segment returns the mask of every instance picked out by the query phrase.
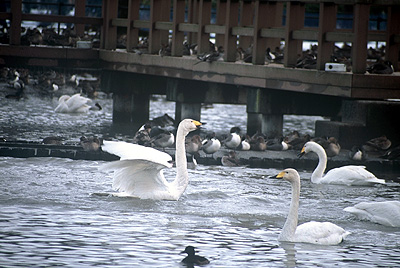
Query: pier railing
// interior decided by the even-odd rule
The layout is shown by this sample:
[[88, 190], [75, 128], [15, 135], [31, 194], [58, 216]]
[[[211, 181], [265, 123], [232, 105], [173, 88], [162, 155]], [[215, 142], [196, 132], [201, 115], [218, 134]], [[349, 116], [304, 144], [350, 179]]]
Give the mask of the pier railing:
[[[396, 70], [398, 70], [400, 43], [400, 1], [370, 1], [366, 0], [334, 1], [314, 1], [310, 0], [294, 1], [257, 1], [219, 0], [215, 1], [199, 0], [176, 0], [172, 1], [160, 0], [150, 0], [150, 18], [146, 20], [140, 19], [140, 1], [134, 0], [128, 0], [128, 11], [127, 18], [118, 17], [118, 1], [112, 0], [104, 0], [102, 49], [115, 49], [117, 45], [117, 27], [126, 27], [126, 47], [129, 52], [139, 44], [139, 29], [144, 28], [148, 30], [148, 53], [155, 54], [163, 47], [170, 46], [172, 56], [182, 56], [183, 42], [196, 43], [198, 53], [208, 52], [210, 39], [215, 37], [215, 46], [224, 48], [224, 62], [235, 62], [238, 47], [245, 49], [252, 45], [252, 64], [260, 65], [265, 64], [266, 47], [274, 48], [284, 41], [284, 67], [294, 67], [302, 50], [302, 41], [318, 41], [318, 47], [317, 70], [325, 70], [325, 63], [330, 62], [334, 47], [336, 42], [343, 42], [352, 44], [353, 49], [351, 58], [352, 72], [362, 74], [366, 72], [366, 65], [368, 42], [386, 42], [386, 50], [385, 59], [392, 62]], [[377, 6], [383, 8], [387, 13], [386, 30], [369, 30], [370, 9]], [[352, 12], [353, 27], [349, 29], [336, 29], [338, 10], [341, 6], [348, 6]], [[319, 5], [318, 27], [305, 27], [305, 17], [307, 5]], [[211, 23], [212, 10], [216, 12], [215, 23]]]

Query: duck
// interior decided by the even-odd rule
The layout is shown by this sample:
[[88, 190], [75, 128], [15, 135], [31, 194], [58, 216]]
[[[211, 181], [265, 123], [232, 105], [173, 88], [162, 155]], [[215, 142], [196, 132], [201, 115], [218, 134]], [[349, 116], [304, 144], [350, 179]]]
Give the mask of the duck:
[[386, 151], [390, 148], [392, 144], [390, 140], [385, 135], [381, 135], [383, 136], [373, 138], [365, 142], [362, 146], [362, 148], [366, 154], [374, 156], [380, 156], [384, 155]]
[[325, 151], [323, 147], [317, 143], [312, 141], [310, 141], [305, 144], [300, 153], [299, 156], [300, 157], [310, 152], [314, 152], [318, 155], [319, 161], [317, 166], [311, 176], [311, 182], [318, 184], [328, 184], [355, 185], [362, 185], [366, 186], [376, 184], [385, 184], [385, 180], [379, 179], [373, 174], [371, 172], [367, 171], [365, 166], [361, 166], [349, 165], [336, 168], [332, 169], [323, 176], [327, 163], [327, 156]]
[[149, 124], [145, 124], [136, 132], [133, 139], [133, 143], [146, 146], [150, 146], [151, 140], [150, 133], [151, 129], [151, 125]]
[[236, 166], [240, 166], [239, 161], [236, 156], [236, 152], [235, 151], [231, 151], [226, 155], [224, 155], [221, 159], [221, 164], [224, 166], [228, 166], [232, 167]]
[[211, 154], [213, 157], [213, 154], [219, 150], [221, 146], [220, 140], [216, 138], [215, 132], [212, 133], [206, 136], [206, 140], [205, 138], [202, 142], [202, 149], [206, 155]]
[[278, 240], [284, 242], [309, 243], [323, 245], [336, 245], [342, 242], [350, 233], [346, 231], [341, 227], [331, 222], [317, 222], [313, 221], [304, 223], [298, 226], [298, 213], [300, 193], [301, 183], [299, 174], [295, 169], [287, 168], [272, 178], [284, 179], [292, 185], [292, 195], [290, 209], [286, 220], [281, 232], [279, 235]]
[[288, 143], [289, 144], [291, 149], [296, 150], [301, 150], [304, 145], [306, 142], [310, 141], [311, 137], [309, 134], [304, 134], [304, 135], [296, 137], [297, 136], [292, 136], [292, 139], [289, 140]]
[[202, 141], [200, 135], [197, 135], [197, 134], [190, 137], [186, 138], [185, 143], [186, 152], [192, 155], [197, 154], [202, 147]]
[[195, 265], [205, 265], [210, 263], [210, 261], [206, 258], [202, 256], [196, 255], [195, 250], [196, 249], [192, 246], [187, 246], [184, 251], [180, 252], [182, 253], [180, 254], [185, 253], [189, 255], [180, 262], [190, 267], [192, 267]]
[[289, 149], [289, 145], [287, 144], [283, 138], [278, 138], [280, 139], [270, 139], [266, 141], [267, 146], [267, 150], [278, 151], [284, 151]]
[[391, 148], [387, 150], [383, 156], [381, 156], [382, 158], [391, 160], [398, 159], [400, 156], [400, 145], [398, 146], [396, 146]]
[[249, 135], [245, 134], [247, 135], [245, 135], [241, 138], [241, 142], [237, 148], [237, 149], [242, 151], [246, 151], [250, 150], [251, 147], [249, 142], [250, 138]]
[[391, 227], [400, 227], [400, 201], [381, 201], [379, 202], [361, 202], [355, 205], [344, 208], [344, 211], [351, 213], [357, 217], [362, 220], [366, 220], [383, 225]]
[[42, 140], [42, 144], [55, 145], [62, 145], [64, 140], [66, 140], [62, 137], [58, 136], [48, 136], [50, 137], [46, 137]]
[[367, 72], [371, 74], [391, 74], [395, 71], [393, 69], [393, 65], [390, 61], [386, 61], [380, 60], [375, 63], [367, 67]]
[[250, 143], [250, 149], [256, 151], [265, 151], [267, 148], [267, 144], [262, 136], [257, 136], [255, 140], [251, 140]]
[[94, 136], [90, 137], [82, 136], [80, 139], [80, 143], [84, 151], [90, 151], [94, 152], [95, 151], [99, 151], [101, 147], [101, 141], [98, 137]]
[[229, 149], [236, 149], [239, 145], [241, 142], [241, 138], [239, 134], [240, 132], [240, 128], [236, 127], [232, 127], [229, 134], [225, 140], [223, 140], [224, 145]]
[[192, 119], [184, 119], [178, 125], [175, 144], [176, 148], [175, 160], [176, 164], [176, 177], [172, 182], [168, 182], [163, 175], [163, 168], [172, 168], [173, 164], [172, 157], [168, 154], [152, 148], [130, 143], [119, 141], [104, 141], [102, 147], [103, 151], [119, 156], [121, 160], [111, 162], [100, 167], [101, 170], [114, 170], [114, 175], [113, 188], [119, 192], [110, 194], [119, 197], [133, 197], [141, 199], [162, 200], [178, 201], [185, 191], [188, 185], [189, 179], [187, 168], [187, 162], [185, 146], [185, 137], [191, 132], [199, 128], [203, 123]]
[[328, 137], [330, 138], [324, 137], [316, 137], [312, 139], [311, 140], [321, 145], [325, 150], [328, 157], [333, 157], [339, 154], [341, 149], [341, 147], [336, 138], [334, 137]]
[[157, 147], [161, 147], [165, 152], [165, 148], [173, 145], [175, 141], [175, 137], [173, 133], [165, 130], [165, 131], [159, 134], [152, 138], [150, 142], [155, 146]]
[[90, 99], [82, 96], [78, 93], [71, 96], [67, 95], [62, 95], [59, 99], [59, 103], [57, 107], [55, 108], [55, 112], [60, 113], [86, 113], [90, 110], [91, 106], [87, 104], [92, 101]]
[[361, 161], [365, 159], [365, 155], [362, 150], [359, 146], [352, 146], [352, 147], [349, 151], [349, 159], [357, 161]]

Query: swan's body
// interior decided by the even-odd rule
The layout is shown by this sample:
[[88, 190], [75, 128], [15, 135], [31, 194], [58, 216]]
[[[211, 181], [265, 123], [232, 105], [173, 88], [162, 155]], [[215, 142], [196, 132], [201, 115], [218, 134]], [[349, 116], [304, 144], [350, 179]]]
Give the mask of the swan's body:
[[87, 103], [91, 102], [91, 99], [82, 96], [81, 97], [79, 93], [77, 94], [71, 96], [71, 97], [67, 95], [62, 95], [59, 99], [59, 103], [55, 110], [55, 112], [62, 113], [85, 113], [89, 111], [90, 107]]
[[356, 215], [360, 219], [369, 221], [387, 226], [394, 227], [400, 227], [400, 201], [384, 201], [382, 202], [362, 202], [352, 207], [347, 207], [343, 210], [350, 213]]
[[177, 172], [175, 180], [168, 183], [163, 174], [163, 168], [172, 168], [172, 159], [170, 155], [152, 148], [146, 147], [140, 145], [121, 142], [104, 141], [103, 150], [110, 153], [120, 156], [120, 160], [105, 165], [104, 169], [114, 169], [114, 177], [113, 188], [119, 191], [118, 196], [126, 196], [135, 197], [143, 199], [168, 200], [178, 200], [185, 190], [188, 184], [187, 162], [185, 148], [185, 136], [191, 131], [195, 130], [201, 123], [191, 119], [184, 119], [178, 126], [176, 138], [176, 153], [175, 157]]
[[297, 226], [298, 222], [298, 213], [300, 193], [300, 176], [296, 170], [288, 168], [278, 174], [275, 178], [282, 178], [290, 182], [292, 186], [292, 198], [288, 216], [281, 232], [278, 238], [279, 241], [296, 242], [308, 243], [326, 245], [335, 245], [341, 243], [343, 240], [349, 233], [342, 228], [330, 222], [319, 222], [311, 221]]
[[358, 166], [350, 165], [332, 169], [327, 173], [323, 175], [326, 168], [327, 162], [327, 157], [325, 151], [322, 146], [314, 142], [311, 141], [306, 143], [301, 151], [301, 155], [310, 152], [314, 152], [318, 155], [319, 161], [318, 165], [314, 171], [311, 176], [311, 180], [313, 183], [324, 184], [331, 184], [354, 185], [369, 185], [378, 183], [385, 184], [384, 180], [376, 178], [376, 176], [370, 172], [365, 169], [365, 166]]

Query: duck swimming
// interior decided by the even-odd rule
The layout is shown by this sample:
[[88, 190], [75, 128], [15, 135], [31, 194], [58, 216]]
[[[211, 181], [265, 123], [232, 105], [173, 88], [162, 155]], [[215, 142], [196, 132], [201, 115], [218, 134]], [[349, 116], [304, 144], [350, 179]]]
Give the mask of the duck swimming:
[[187, 246], [184, 251], [180, 252], [182, 253], [186, 253], [189, 255], [180, 262], [187, 265], [188, 266], [201, 265], [205, 265], [210, 263], [210, 262], [207, 258], [195, 254], [195, 248], [192, 246]]

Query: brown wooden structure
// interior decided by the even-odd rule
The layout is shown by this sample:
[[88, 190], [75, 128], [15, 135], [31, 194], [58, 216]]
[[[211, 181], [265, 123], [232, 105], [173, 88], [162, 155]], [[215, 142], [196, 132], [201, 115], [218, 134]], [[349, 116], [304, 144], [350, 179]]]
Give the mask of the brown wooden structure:
[[[140, 19], [140, 0], [126, 0], [127, 10], [124, 17], [119, 17], [121, 7], [118, 0], [103, 0], [103, 18], [85, 17], [85, 1], [75, 1], [75, 16], [39, 15], [22, 13], [22, 0], [11, 0], [11, 12], [0, 12], [0, 19], [10, 20], [10, 44], [0, 46], [0, 63], [8, 65], [17, 63], [32, 65], [94, 67], [103, 69], [103, 89], [114, 92], [114, 121], [140, 124], [148, 119], [149, 95], [156, 93], [166, 94], [169, 99], [176, 102], [176, 119], [190, 116], [200, 118], [201, 102], [217, 102], [247, 105], [249, 133], [260, 130], [271, 135], [279, 135], [282, 131], [283, 114], [321, 115], [335, 117], [341, 114], [343, 121], [335, 128], [338, 133], [349, 124], [361, 125], [361, 132], [378, 126], [377, 122], [384, 120], [398, 120], [381, 114], [373, 120], [365, 119], [374, 109], [376, 99], [388, 105], [387, 99], [400, 98], [399, 54], [400, 50], [400, 1], [396, 0], [308, 0], [294, 1], [228, 0], [224, 1], [192, 0], [150, 0], [149, 20]], [[83, 35], [86, 25], [101, 25], [100, 49], [85, 49], [62, 47], [20, 47], [21, 31], [21, 22], [26, 20], [35, 21], [74, 23], [78, 35]], [[396, 73], [389, 75], [378, 75], [366, 74], [367, 47], [369, 41], [386, 42], [385, 58], [393, 63]], [[336, 42], [352, 43], [352, 72], [325, 72], [325, 64], [329, 61]], [[193, 56], [183, 56], [183, 42], [197, 43], [197, 53], [208, 52], [211, 36], [216, 45], [224, 48], [223, 61], [201, 63]], [[305, 40], [318, 42], [317, 69], [310, 70], [294, 68]], [[383, 7], [388, 15], [385, 31], [369, 31], [370, 11], [372, 7]], [[353, 28], [345, 30], [336, 28], [338, 10], [340, 6], [352, 7]], [[283, 40], [284, 44], [284, 64], [265, 64], [265, 50], [279, 45]], [[319, 5], [319, 27], [304, 27], [307, 5]], [[247, 48], [252, 44], [252, 63], [237, 62], [237, 47]], [[148, 31], [148, 45], [144, 54], [134, 53], [141, 39], [140, 28]], [[126, 35], [126, 49], [117, 49], [117, 42], [121, 29]], [[356, 110], [358, 117], [343, 114], [349, 106], [363, 107]], [[169, 44], [172, 56], [159, 57], [158, 52]], [[215, 23], [211, 23], [212, 11], [215, 11]], [[359, 104], [359, 100], [370, 101]]]

